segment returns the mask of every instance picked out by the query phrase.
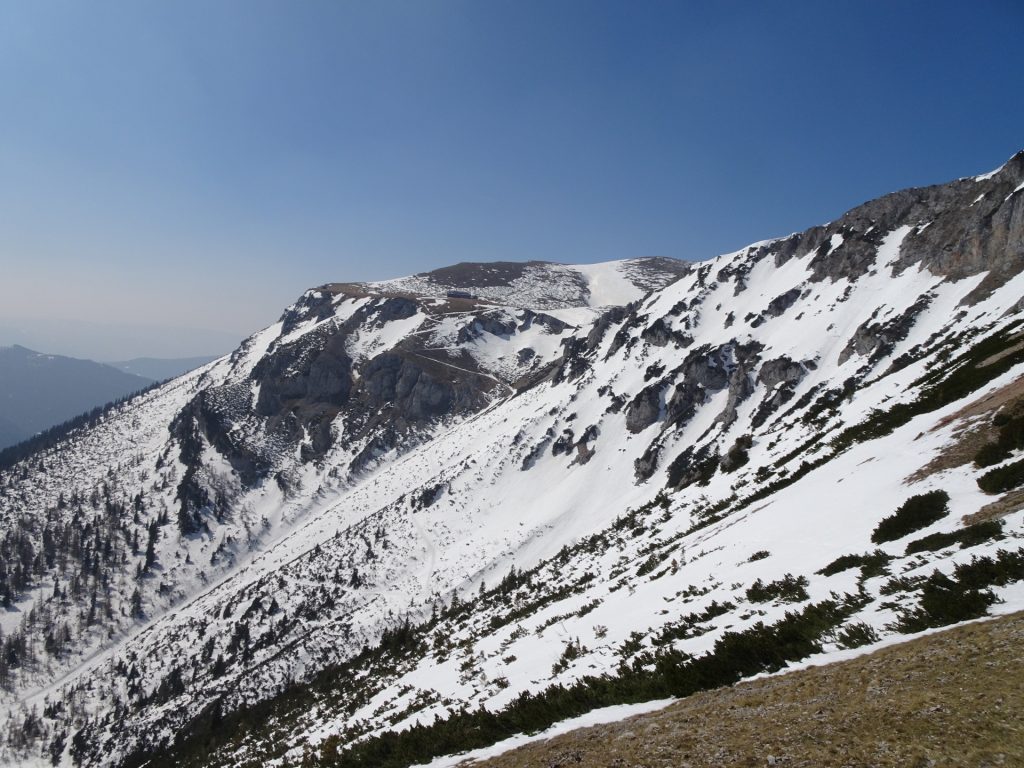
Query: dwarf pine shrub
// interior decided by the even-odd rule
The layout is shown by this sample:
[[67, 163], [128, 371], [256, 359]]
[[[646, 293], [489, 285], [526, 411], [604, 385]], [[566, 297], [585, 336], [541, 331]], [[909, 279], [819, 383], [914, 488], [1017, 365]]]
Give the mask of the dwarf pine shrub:
[[892, 515], [882, 519], [872, 534], [871, 541], [876, 544], [899, 539], [913, 532], [924, 528], [948, 515], [949, 496], [945, 491], [937, 490], [911, 497]]

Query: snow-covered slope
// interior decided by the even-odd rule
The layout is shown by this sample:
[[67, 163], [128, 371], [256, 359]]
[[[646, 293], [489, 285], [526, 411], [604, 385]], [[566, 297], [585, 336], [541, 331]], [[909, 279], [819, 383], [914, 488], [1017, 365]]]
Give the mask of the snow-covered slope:
[[[976, 451], [1024, 412], [1024, 347], [1018, 339], [1024, 284], [1023, 153], [992, 175], [886, 196], [821, 227], [702, 262], [641, 296], [623, 263], [568, 268], [576, 297], [554, 290], [553, 265], [481, 279], [477, 265], [376, 285], [333, 284], [313, 290], [233, 354], [125, 405], [96, 426], [0, 474], [0, 520], [17, 563], [2, 575], [13, 588], [3, 619], [5, 663], [0, 672], [9, 722], [5, 759], [90, 764], [292, 764], [306, 753], [329, 765], [340, 748], [469, 708], [500, 712], [528, 693], [602, 674], [633, 679], [719, 649], [718, 641], [827, 601], [830, 625], [809, 645], [822, 652], [1024, 603], [1024, 570], [1015, 559], [1024, 530], [1019, 490], [985, 494], [977, 483]], [[919, 495], [942, 514], [895, 539], [871, 540], [882, 518]], [[1011, 576], [959, 588], [971, 559], [985, 556]], [[961, 612], [938, 617], [929, 606], [936, 588], [964, 598]], [[256, 732], [230, 714], [263, 703]], [[1012, 467], [1017, 448], [1011, 436], [998, 464]], [[986, 524], [961, 534], [964, 516]], [[953, 577], [953, 587], [930, 576], [935, 569]], [[586, 307], [630, 301], [598, 313]]]
[[569, 265], [535, 261], [522, 262], [463, 263], [408, 277], [366, 284], [367, 291], [408, 293], [420, 296], [445, 296], [451, 291], [466, 293], [487, 301], [494, 301], [507, 306], [549, 310], [572, 307], [600, 307], [625, 305], [640, 298], [649, 291], [662, 288], [688, 272], [691, 267], [690, 263], [663, 257], [646, 257], [593, 264]]

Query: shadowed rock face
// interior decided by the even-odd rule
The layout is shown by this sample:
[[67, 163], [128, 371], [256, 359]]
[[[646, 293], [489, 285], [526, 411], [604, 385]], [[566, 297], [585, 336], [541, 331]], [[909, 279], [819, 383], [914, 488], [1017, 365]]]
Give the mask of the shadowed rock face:
[[509, 313], [498, 311], [477, 313], [464, 327], [460, 328], [457, 339], [458, 343], [464, 343], [480, 337], [485, 332], [499, 337], [508, 338], [519, 328], [519, 320]]
[[931, 296], [925, 295], [904, 312], [894, 317], [881, 321], [868, 320], [858, 328], [838, 357], [840, 365], [855, 354], [867, 357], [869, 362], [874, 362], [888, 355], [896, 343], [906, 338], [915, 323], [917, 318], [930, 304]]
[[[632, 433], [639, 433], [662, 418], [664, 423], [660, 433], [648, 447], [644, 454], [633, 463], [637, 482], [647, 481], [657, 470], [662, 451], [662, 441], [667, 433], [684, 427], [710, 396], [723, 390], [728, 392], [724, 408], [715, 418], [715, 424], [727, 427], [736, 422], [738, 406], [753, 394], [756, 388], [751, 374], [758, 362], [762, 345], [752, 341], [743, 344], [732, 342], [716, 348], [704, 346], [690, 351], [682, 364], [668, 375], [642, 389], [626, 406], [626, 427]], [[691, 483], [703, 475], [714, 462], [717, 467], [717, 454], [711, 449], [699, 452], [689, 451], [674, 461], [675, 469], [669, 472], [676, 478], [670, 485]], [[674, 382], [674, 388], [670, 397], [664, 402], [665, 393]], [[696, 469], [687, 469], [692, 464]]]
[[[417, 432], [438, 421], [485, 407], [497, 382], [479, 371], [475, 360], [457, 349], [426, 349], [418, 336], [408, 336], [387, 352], [356, 362], [346, 350], [359, 333], [414, 316], [423, 305], [404, 297], [380, 297], [369, 301], [344, 322], [325, 322], [288, 343], [275, 346], [257, 362], [246, 380], [208, 388], [198, 393], [176, 418], [170, 429], [181, 445], [180, 458], [186, 468], [179, 492], [183, 515], [199, 520], [198, 511], [214, 502], [200, 479], [203, 439], [228, 461], [243, 486], [252, 486], [270, 473], [281, 458], [297, 451], [302, 462], [319, 461], [336, 445], [357, 451], [349, 470], [357, 473], [381, 455], [398, 446], [415, 443]], [[304, 323], [325, 320], [332, 316], [335, 296], [326, 291], [310, 291], [282, 317], [283, 327], [294, 330]], [[485, 314], [471, 324], [476, 332], [514, 332], [516, 323]]]
[[318, 405], [343, 406], [348, 400], [352, 385], [352, 361], [345, 350], [345, 334], [322, 332], [303, 337], [298, 342], [281, 347], [258, 363], [250, 379], [261, 384], [255, 408], [257, 414], [267, 417], [277, 416], [286, 411]]
[[781, 315], [794, 304], [801, 294], [801, 290], [795, 287], [785, 292], [771, 301], [765, 311], [766, 314], [772, 317], [777, 317]]
[[642, 339], [656, 346], [665, 346], [673, 341], [678, 347], [684, 348], [690, 345], [693, 338], [680, 331], [669, 328], [663, 318], [659, 318], [641, 333]]
[[[902, 225], [918, 224], [904, 239], [895, 265], [898, 272], [917, 264], [933, 273], [957, 280], [985, 272], [989, 273], [968, 300], [972, 302], [982, 299], [1024, 268], [1024, 190], [1015, 191], [1024, 181], [1024, 151], [1016, 155], [992, 177], [984, 180], [963, 179], [947, 184], [905, 190], [884, 196], [856, 208], [826, 226], [816, 227], [773, 243], [751, 257], [752, 263], [769, 251], [774, 251], [776, 265], [780, 266], [790, 259], [818, 251], [811, 262], [812, 281], [849, 279], [855, 280], [875, 266], [877, 249], [885, 235]], [[834, 235], [843, 236], [843, 243], [833, 248], [831, 243]]]
[[[421, 354], [413, 353], [386, 353], [373, 359], [363, 370], [356, 396], [360, 401], [359, 414], [385, 409], [389, 410], [388, 421], [399, 429], [417, 426], [448, 416], [468, 412], [486, 404], [483, 394], [494, 386], [484, 376], [459, 369]], [[462, 358], [460, 362], [472, 366], [471, 360]], [[353, 419], [350, 424], [359, 424], [359, 419]]]
[[[326, 324], [293, 342], [276, 348], [255, 367], [250, 378], [260, 388], [254, 412], [267, 420], [267, 429], [293, 443], [309, 434], [312, 444], [303, 447], [306, 461], [323, 456], [334, 443], [330, 427], [339, 414], [346, 414], [341, 440], [347, 446], [358, 442], [381, 420], [370, 417], [387, 409], [389, 427], [397, 434], [429, 422], [482, 406], [494, 382], [477, 373], [475, 363], [456, 352], [425, 351], [414, 336], [403, 340], [395, 350], [355, 364], [346, 350], [351, 338], [364, 329], [381, 327], [390, 322], [413, 317], [422, 305], [404, 296], [374, 299], [339, 325]], [[483, 316], [472, 325], [479, 331], [514, 331], [495, 317]], [[318, 318], [324, 302], [314, 296], [303, 319]], [[430, 357], [454, 355], [458, 365]]]
[[285, 311], [281, 318], [283, 334], [291, 333], [301, 322], [312, 320], [322, 320], [330, 317], [333, 312], [334, 297], [331, 292], [323, 290], [321, 291], [310, 291], [303, 295], [296, 304]]
[[661, 415], [662, 405], [661, 396], [666, 384], [660, 381], [646, 387], [637, 394], [626, 407], [626, 426], [629, 431], [634, 434], [642, 431], [657, 421]]
[[806, 374], [806, 367], [786, 356], [782, 356], [763, 363], [757, 377], [757, 383], [765, 388], [765, 396], [751, 417], [751, 427], [757, 428], [764, 424], [771, 415], [792, 398], [796, 387]]
[[682, 365], [672, 375], [678, 378], [674, 391], [667, 404], [666, 415], [666, 427], [682, 427], [691, 419], [697, 409], [710, 395], [727, 388], [729, 392], [726, 406], [715, 420], [727, 426], [735, 420], [737, 406], [751, 394], [753, 387], [750, 376], [753, 365], [757, 362], [761, 345], [756, 342], [743, 344], [732, 342], [716, 348], [701, 347], [690, 352]]
[[[962, 196], [971, 200], [965, 209], [960, 207], [937, 212], [929, 226], [910, 233], [904, 242], [897, 265], [902, 269], [919, 262], [934, 273], [945, 275], [955, 280], [985, 272], [989, 273], [969, 298], [975, 301], [984, 298], [994, 289], [1024, 269], [1024, 190], [1018, 189], [1024, 181], [1024, 151], [1014, 156], [993, 178], [979, 182], [967, 179], [949, 186]], [[943, 186], [928, 189], [943, 190]]]

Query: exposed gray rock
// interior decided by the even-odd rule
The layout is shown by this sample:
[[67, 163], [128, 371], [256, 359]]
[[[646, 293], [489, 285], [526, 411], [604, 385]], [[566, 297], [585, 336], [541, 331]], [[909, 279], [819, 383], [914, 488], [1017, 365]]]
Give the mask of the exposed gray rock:
[[692, 336], [671, 328], [663, 317], [656, 320], [642, 331], [641, 338], [654, 346], [663, 347], [671, 343], [682, 349], [690, 346], [693, 342]]
[[793, 305], [799, 298], [801, 294], [801, 289], [796, 286], [770, 301], [764, 313], [772, 317], [777, 317], [781, 315]]
[[647, 367], [644, 374], [644, 381], [646, 382], [659, 377], [665, 372], [665, 366], [660, 363], [653, 363]]
[[728, 382], [728, 392], [726, 404], [722, 412], [716, 417], [715, 421], [727, 427], [734, 423], [737, 417], [737, 408], [743, 402], [754, 392], [754, 386], [751, 375], [754, 367], [759, 359], [759, 353], [764, 346], [756, 342], [750, 342], [746, 344], [738, 344], [730, 345], [726, 350], [732, 357]]
[[720, 467], [723, 472], [730, 473], [738, 469], [749, 462], [748, 450], [753, 446], [752, 438], [748, 435], [741, 435], [720, 459]]
[[[422, 355], [411, 356], [397, 352], [381, 354], [372, 360], [363, 368], [356, 393], [363, 405], [362, 412], [374, 413], [385, 407], [394, 412], [387, 418], [399, 428], [411, 425], [424, 424], [440, 417], [472, 410], [483, 404], [482, 390], [490, 387], [482, 386], [481, 376], [468, 375], [439, 361], [434, 361]], [[470, 365], [469, 361], [462, 359], [462, 364]]]
[[955, 204], [920, 219], [930, 225], [912, 231], [903, 242], [896, 269], [901, 270], [919, 262], [932, 272], [957, 280], [984, 272], [988, 273], [978, 288], [968, 296], [966, 302], [971, 303], [982, 299], [1024, 269], [1024, 190], [1015, 191], [1024, 180], [1024, 151], [1015, 155], [993, 178], [983, 181], [964, 180], [936, 188], [935, 196], [943, 198], [957, 194]]
[[[887, 230], [869, 226], [862, 230], [854, 230], [840, 226], [835, 228], [829, 227], [823, 234], [822, 240], [817, 247], [817, 253], [812, 259], [809, 265], [812, 273], [811, 282], [817, 282], [827, 280], [834, 282], [845, 278], [853, 282], [864, 275], [876, 262], [879, 247]], [[843, 236], [843, 243], [834, 248], [831, 245], [831, 237], [835, 233]]]
[[733, 295], [737, 296], [747, 288], [747, 279], [749, 274], [759, 261], [769, 254], [770, 250], [762, 245], [755, 247], [748, 247], [743, 253], [738, 255], [734, 260], [720, 269], [717, 274], [717, 282], [722, 283], [734, 281], [734, 288]]
[[[917, 263], [933, 273], [955, 280], [988, 272], [979, 287], [966, 298], [968, 304], [981, 299], [1024, 268], [1024, 194], [1014, 191], [1024, 180], [1024, 151], [1009, 160], [998, 173], [986, 180], [964, 179], [941, 185], [905, 190], [884, 196], [851, 210], [837, 221], [788, 238], [776, 245], [776, 263], [781, 264], [791, 257], [818, 251], [811, 263], [813, 281], [847, 279], [856, 280], [874, 265], [878, 246], [888, 233], [909, 222], [921, 223], [903, 241], [893, 268], [899, 272]], [[835, 249], [830, 248], [831, 237], [836, 234], [843, 235], [843, 243]]]
[[328, 404], [342, 407], [347, 401], [352, 387], [352, 362], [345, 349], [345, 338], [340, 334], [331, 334], [317, 330], [292, 343], [280, 346], [258, 363], [250, 378], [261, 383], [255, 410], [260, 416], [273, 417], [296, 405]]
[[416, 314], [419, 308], [419, 304], [410, 298], [402, 297], [388, 297], [375, 301], [355, 316], [354, 322], [362, 324], [364, 313], [367, 318], [371, 318], [381, 324], [409, 318]]
[[573, 450], [575, 437], [572, 429], [566, 428], [558, 438], [553, 443], [551, 449], [552, 455], [556, 456], [569, 453]]
[[806, 367], [786, 356], [763, 362], [756, 381], [766, 390], [763, 398], [751, 417], [751, 427], [756, 429], [766, 422], [768, 418], [792, 398], [799, 383], [806, 374]]
[[180, 530], [186, 534], [198, 533], [204, 525], [202, 514], [210, 510], [219, 517], [229, 505], [229, 499], [221, 497], [201, 480], [199, 471], [203, 462], [203, 440], [212, 445], [231, 465], [243, 485], [251, 486], [267, 474], [271, 465], [268, 457], [232, 429], [233, 424], [243, 420], [248, 406], [249, 390], [247, 386], [235, 385], [201, 391], [176, 415], [169, 428], [179, 447], [179, 458], [185, 468], [176, 493], [180, 506], [178, 516]]
[[335, 297], [333, 293], [325, 287], [306, 292], [297, 303], [286, 310], [281, 318], [283, 335], [289, 333], [301, 323], [311, 320], [319, 321], [330, 317], [333, 313], [333, 301]]
[[645, 482], [656, 472], [662, 446], [659, 441], [655, 440], [645, 451], [640, 457], [634, 460], [634, 470], [635, 478], [637, 483]]
[[664, 382], [660, 381], [649, 385], [640, 391], [626, 407], [626, 426], [629, 431], [634, 434], [642, 431], [657, 421], [662, 413], [662, 393], [664, 389]]
[[601, 314], [594, 323], [586, 339], [586, 347], [588, 351], [592, 351], [598, 347], [610, 327], [623, 322], [629, 313], [629, 310], [625, 307], [612, 307]]
[[773, 390], [779, 384], [795, 385], [802, 379], [806, 372], [805, 367], [800, 363], [793, 360], [787, 356], [780, 357], [765, 361], [758, 372], [757, 381], [769, 390]]
[[705, 402], [709, 394], [729, 388], [728, 403], [716, 420], [728, 425], [735, 421], [736, 406], [748, 397], [752, 390], [750, 374], [762, 346], [756, 342], [740, 344], [733, 342], [714, 348], [705, 345], [692, 351], [675, 373], [680, 378], [666, 408], [666, 428], [683, 426], [692, 418], [697, 408]]
[[552, 455], [556, 456], [564, 454], [569, 455], [576, 454], [571, 464], [585, 464], [591, 459], [595, 451], [589, 444], [597, 439], [599, 432], [598, 425], [590, 425], [584, 431], [580, 438], [576, 440], [572, 429], [566, 428], [551, 446]]
[[575, 380], [584, 374], [590, 366], [590, 362], [587, 357], [588, 345], [586, 340], [575, 337], [571, 337], [563, 340], [561, 344], [563, 351], [562, 355], [556, 362], [550, 378], [556, 383]]
[[544, 453], [551, 442], [554, 434], [552, 430], [548, 429], [547, 433], [543, 439], [538, 443], [524, 456], [521, 466], [521, 471], [526, 471], [530, 470]]
[[551, 334], [559, 334], [571, 327], [569, 324], [546, 313], [538, 312], [528, 309], [523, 309], [519, 315], [519, 331], [524, 331], [536, 324], [542, 327]]
[[517, 319], [504, 312], [496, 310], [489, 312], [477, 314], [465, 325], [460, 328], [457, 335], [457, 343], [461, 344], [479, 338], [485, 333], [506, 339], [510, 338], [517, 330], [518, 324]]
[[915, 323], [918, 316], [929, 306], [933, 297], [929, 294], [924, 294], [912, 305], [902, 313], [885, 321], [875, 321], [873, 316], [858, 327], [840, 354], [838, 359], [840, 366], [854, 354], [868, 357], [868, 362], [872, 364], [889, 355], [896, 344], [906, 338]]

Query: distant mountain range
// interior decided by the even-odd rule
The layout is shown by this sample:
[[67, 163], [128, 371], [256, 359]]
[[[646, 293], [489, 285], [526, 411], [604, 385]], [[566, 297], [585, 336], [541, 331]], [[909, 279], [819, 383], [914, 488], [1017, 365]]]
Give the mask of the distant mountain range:
[[144, 358], [108, 364], [57, 355], [44, 354], [19, 345], [0, 347], [0, 449], [16, 444], [39, 432], [99, 406], [143, 389], [156, 381], [171, 378], [207, 362], [211, 358], [193, 358], [174, 360]]

